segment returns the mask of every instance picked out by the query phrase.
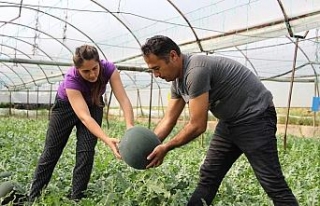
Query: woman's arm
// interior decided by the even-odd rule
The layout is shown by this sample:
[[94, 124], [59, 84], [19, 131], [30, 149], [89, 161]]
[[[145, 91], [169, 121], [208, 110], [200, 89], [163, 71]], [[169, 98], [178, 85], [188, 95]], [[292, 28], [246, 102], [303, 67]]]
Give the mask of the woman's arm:
[[72, 89], [66, 89], [66, 92], [70, 103], [74, 111], [78, 117], [81, 121], [91, 133], [100, 139], [111, 148], [116, 157], [119, 158], [121, 157], [118, 150], [117, 143], [120, 141], [117, 139], [108, 137], [104, 132], [97, 122], [92, 118], [88, 107], [80, 91]]
[[116, 70], [115, 70], [112, 75], [110, 79], [110, 83], [112, 90], [124, 113], [125, 120], [127, 129], [128, 129], [133, 126], [134, 126], [134, 118], [132, 105], [127, 95], [122, 83], [119, 72]]

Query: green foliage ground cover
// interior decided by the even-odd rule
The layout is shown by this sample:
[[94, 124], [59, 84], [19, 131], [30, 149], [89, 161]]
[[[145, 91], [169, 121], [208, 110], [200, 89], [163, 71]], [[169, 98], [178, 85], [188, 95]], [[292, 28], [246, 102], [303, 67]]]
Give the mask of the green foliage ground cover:
[[[198, 170], [205, 155], [210, 136], [208, 131], [203, 137], [204, 146], [197, 140], [184, 147], [171, 151], [161, 166], [157, 168], [142, 171], [129, 168], [124, 162], [115, 159], [108, 148], [99, 141], [96, 151], [95, 164], [88, 190], [88, 198], [76, 203], [69, 200], [65, 197], [70, 188], [75, 154], [75, 137], [73, 133], [54, 172], [52, 179], [43, 196], [32, 205], [76, 205], [131, 206], [135, 205], [144, 206], [169, 205], [176, 206], [185, 205], [195, 186], [198, 178]], [[0, 171], [9, 171], [13, 174], [9, 177], [0, 181], [10, 180], [19, 183], [24, 191], [28, 190], [37, 161], [43, 147], [47, 124], [47, 119], [32, 119], [4, 117], [0, 119], [0, 146], [1, 150]], [[320, 139], [308, 139], [289, 136], [287, 150], [283, 150], [283, 139], [279, 136], [279, 154], [285, 176], [288, 182], [302, 206], [320, 206]], [[272, 205], [270, 201], [255, 178], [251, 168], [245, 158], [241, 157], [234, 165], [227, 175], [213, 204], [222, 206], [231, 205], [244, 206], [251, 205]], [[104, 124], [104, 128], [110, 136], [121, 138], [124, 132], [124, 123], [112, 121], [109, 130]]]

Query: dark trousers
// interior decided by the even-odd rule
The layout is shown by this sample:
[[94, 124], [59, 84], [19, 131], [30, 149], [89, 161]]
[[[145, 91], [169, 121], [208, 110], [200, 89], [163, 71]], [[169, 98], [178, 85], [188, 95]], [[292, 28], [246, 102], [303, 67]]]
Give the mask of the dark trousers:
[[[69, 102], [64, 101], [57, 98], [53, 106], [47, 132], [44, 149], [41, 155], [37, 166], [35, 172], [29, 195], [30, 199], [32, 200], [40, 195], [42, 190], [47, 186], [51, 178], [54, 169], [60, 157], [74, 126], [76, 127], [76, 134], [77, 138], [76, 149], [76, 161], [73, 173], [71, 197], [73, 199], [79, 199], [83, 197], [83, 193], [87, 188], [93, 166], [95, 149], [97, 138], [83, 125], [74, 112]], [[103, 107], [93, 106], [89, 108], [91, 115], [100, 126], [102, 122]]]
[[256, 176], [260, 184], [276, 206], [296, 206], [298, 203], [290, 188], [288, 186], [283, 175], [278, 157], [277, 142], [275, 134], [277, 129], [276, 127], [277, 121], [275, 107], [270, 107], [264, 112], [249, 121], [237, 124], [233, 123], [221, 121], [217, 124], [215, 133], [212, 139], [205, 159], [200, 169], [200, 180], [188, 203], [188, 206], [202, 206], [204, 201], [207, 205], [211, 204], [225, 175], [241, 154], [245, 155], [253, 169]]

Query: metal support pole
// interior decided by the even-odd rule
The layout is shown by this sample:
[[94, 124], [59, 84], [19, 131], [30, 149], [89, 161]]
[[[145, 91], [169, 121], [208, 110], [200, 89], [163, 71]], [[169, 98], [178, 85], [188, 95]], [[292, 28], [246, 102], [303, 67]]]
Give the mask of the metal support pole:
[[49, 98], [49, 107], [48, 120], [50, 120], [52, 109], [51, 111], [52, 103], [52, 96], [53, 90], [52, 92], [53, 88], [51, 83], [50, 85]]
[[289, 119], [289, 114], [290, 110], [291, 102], [292, 93], [294, 80], [295, 72], [296, 63], [297, 55], [298, 48], [299, 38], [296, 38], [295, 47], [294, 56], [292, 72], [290, 84], [289, 94], [287, 108], [287, 112], [285, 125], [284, 142], [284, 149], [286, 149], [287, 145], [287, 130]]
[[12, 107], [14, 106], [12, 102], [12, 93], [13, 92], [9, 91], [9, 103], [10, 101], [9, 106], [9, 116], [12, 116]]
[[[317, 118], [316, 112], [317, 111], [313, 111], [313, 127], [315, 128], [317, 125], [317, 119], [316, 116]], [[317, 84], [318, 84], [316, 80], [314, 84], [315, 85], [315, 89], [314, 94], [316, 95], [314, 95], [316, 98], [317, 94]]]
[[28, 119], [29, 117], [29, 110], [31, 109], [30, 100], [30, 92], [28, 88], [27, 90], [27, 108], [24, 108], [26, 109], [27, 117]]
[[36, 114], [36, 120], [38, 117], [38, 113], [39, 109], [38, 105], [42, 105], [39, 103], [39, 88], [37, 85], [36, 94], [36, 110], [35, 108]]
[[107, 127], [109, 130], [110, 126], [109, 119], [109, 114], [112, 98], [113, 92], [111, 88], [110, 92], [109, 99], [107, 103], [106, 114], [106, 119]]
[[151, 120], [152, 106], [153, 90], [153, 77], [154, 79], [153, 73], [149, 74], [151, 75], [151, 79], [150, 90], [150, 97], [149, 106], [149, 110], [148, 125], [149, 130], [151, 126]]

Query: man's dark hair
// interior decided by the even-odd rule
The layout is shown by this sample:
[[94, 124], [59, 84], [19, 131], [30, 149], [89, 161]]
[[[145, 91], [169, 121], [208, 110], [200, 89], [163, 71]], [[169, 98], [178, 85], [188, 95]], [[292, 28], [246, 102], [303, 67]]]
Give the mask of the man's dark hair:
[[173, 40], [166, 36], [161, 35], [157, 35], [147, 39], [146, 43], [141, 47], [141, 52], [142, 50], [143, 55], [148, 56], [149, 54], [153, 54], [157, 56], [158, 58], [163, 59], [167, 61], [169, 61], [169, 57], [170, 51], [174, 50], [180, 57], [181, 52], [179, 47]]

